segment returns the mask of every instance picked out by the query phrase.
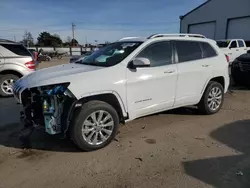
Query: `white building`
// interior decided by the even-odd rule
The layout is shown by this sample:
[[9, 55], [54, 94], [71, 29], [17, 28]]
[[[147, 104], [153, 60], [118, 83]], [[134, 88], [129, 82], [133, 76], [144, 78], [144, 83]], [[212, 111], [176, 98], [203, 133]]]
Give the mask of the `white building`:
[[189, 33], [202, 34], [209, 38], [216, 39], [226, 39], [239, 38], [247, 40], [250, 40], [250, 0], [209, 0], [204, 3], [186, 14], [184, 16], [180, 16], [180, 33]]

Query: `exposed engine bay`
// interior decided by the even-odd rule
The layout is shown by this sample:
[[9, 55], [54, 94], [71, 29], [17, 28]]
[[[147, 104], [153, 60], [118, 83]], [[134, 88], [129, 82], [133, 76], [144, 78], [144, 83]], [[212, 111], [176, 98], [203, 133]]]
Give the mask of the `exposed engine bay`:
[[53, 135], [63, 133], [61, 134], [65, 134], [67, 130], [69, 125], [69, 121], [72, 110], [74, 107], [75, 98], [72, 94], [67, 88], [69, 83], [64, 84], [58, 84], [54, 85], [37, 87], [29, 89], [25, 89], [21, 94], [20, 99], [23, 105], [23, 112], [21, 112], [21, 120], [25, 127], [34, 126], [34, 127], [39, 126], [44, 126], [47, 133]]

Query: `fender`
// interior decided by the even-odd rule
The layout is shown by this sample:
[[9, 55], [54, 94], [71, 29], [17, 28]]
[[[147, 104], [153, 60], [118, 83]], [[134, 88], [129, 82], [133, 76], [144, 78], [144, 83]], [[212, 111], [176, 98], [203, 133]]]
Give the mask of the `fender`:
[[76, 97], [78, 101], [79, 100], [85, 97], [88, 97], [97, 95], [106, 94], [111, 94], [115, 95], [115, 96], [117, 99], [119, 103], [122, 110], [123, 115], [125, 118], [128, 114], [126, 113], [128, 112], [127, 109], [127, 105], [126, 107], [121, 97], [116, 91], [110, 90], [105, 90], [103, 91], [91, 92], [89, 93], [81, 94], [80, 97]]

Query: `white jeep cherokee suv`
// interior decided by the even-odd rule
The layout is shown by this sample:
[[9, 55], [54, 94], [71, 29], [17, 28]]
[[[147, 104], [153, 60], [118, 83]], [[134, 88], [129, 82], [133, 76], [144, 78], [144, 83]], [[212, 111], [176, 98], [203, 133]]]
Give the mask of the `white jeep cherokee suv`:
[[115, 136], [120, 124], [143, 116], [188, 105], [196, 105], [203, 114], [213, 114], [219, 111], [223, 103], [224, 95], [227, 91], [229, 84], [228, 64], [225, 56], [213, 40], [207, 39], [201, 35], [181, 34], [156, 34], [145, 39], [134, 37], [125, 38], [113, 43], [74, 63], [39, 70], [21, 79], [14, 84], [14, 96], [24, 105], [24, 111], [21, 118], [27, 127], [36, 124], [43, 125], [47, 134], [68, 134], [81, 149], [89, 151], [101, 148], [109, 144]]

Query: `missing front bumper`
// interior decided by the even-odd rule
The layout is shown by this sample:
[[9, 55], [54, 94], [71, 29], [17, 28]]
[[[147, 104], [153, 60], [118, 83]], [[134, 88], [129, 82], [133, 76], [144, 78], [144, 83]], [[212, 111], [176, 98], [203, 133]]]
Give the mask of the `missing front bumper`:
[[38, 90], [33, 89], [32, 91], [26, 90], [22, 93], [22, 97], [23, 111], [20, 115], [20, 119], [24, 126], [25, 127], [30, 127], [43, 126], [48, 134], [53, 135], [57, 134], [61, 134], [65, 135], [67, 131], [69, 126], [70, 116], [75, 99], [70, 97], [66, 95], [54, 95], [40, 94]]

